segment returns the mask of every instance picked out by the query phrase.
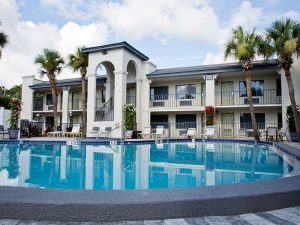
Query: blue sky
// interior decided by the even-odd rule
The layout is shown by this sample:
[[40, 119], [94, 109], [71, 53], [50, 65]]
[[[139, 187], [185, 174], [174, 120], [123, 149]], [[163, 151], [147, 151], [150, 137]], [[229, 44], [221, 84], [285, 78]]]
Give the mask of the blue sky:
[[[300, 7], [299, 0], [255, 0], [251, 1], [229, 0], [114, 0], [0, 0], [0, 20], [2, 24], [0, 29], [5, 31], [10, 36], [10, 42], [3, 52], [3, 58], [0, 62], [0, 72], [6, 76], [0, 76], [0, 85], [10, 86], [21, 83], [21, 76], [37, 74], [38, 68], [33, 62], [34, 57], [47, 47], [58, 50], [65, 56], [73, 51], [79, 45], [92, 46], [122, 41], [126, 41], [148, 56], [152, 62], [160, 68], [218, 63], [224, 62], [223, 51], [224, 43], [230, 36], [231, 28], [241, 25], [247, 29], [255, 28], [260, 32], [274, 20], [286, 17], [290, 17], [296, 20], [300, 21]], [[74, 77], [71, 71], [67, 69], [62, 72], [61, 78]]]

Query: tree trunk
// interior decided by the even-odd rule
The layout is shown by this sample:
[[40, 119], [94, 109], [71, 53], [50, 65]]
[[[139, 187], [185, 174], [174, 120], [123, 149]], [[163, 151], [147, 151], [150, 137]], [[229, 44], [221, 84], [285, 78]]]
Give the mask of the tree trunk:
[[246, 76], [246, 84], [247, 94], [249, 106], [251, 116], [251, 120], [253, 131], [254, 136], [255, 140], [260, 140], [257, 128], [257, 125], [255, 115], [253, 104], [252, 94], [251, 85], [251, 77], [250, 70], [245, 70]]
[[294, 89], [292, 80], [291, 76], [290, 69], [285, 69], [285, 74], [288, 86], [290, 99], [292, 109], [293, 113], [294, 119], [297, 135], [297, 141], [300, 142], [300, 119], [296, 104], [295, 96], [294, 93]]
[[82, 91], [82, 131], [84, 135], [86, 134], [87, 126], [87, 94], [86, 81], [85, 76], [86, 78], [86, 68], [82, 68], [80, 72], [81, 72]]
[[49, 78], [52, 94], [53, 110], [54, 124], [54, 128], [53, 126], [54, 131], [57, 131], [57, 121], [58, 123], [57, 118], [57, 97], [56, 92], [57, 94], [56, 85], [56, 80], [54, 72], [53, 74], [49, 74], [48, 78]]

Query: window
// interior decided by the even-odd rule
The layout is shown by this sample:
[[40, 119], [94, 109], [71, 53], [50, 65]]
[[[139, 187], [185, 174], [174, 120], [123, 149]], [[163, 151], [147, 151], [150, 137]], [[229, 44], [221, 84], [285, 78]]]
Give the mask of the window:
[[101, 99], [102, 103], [105, 103], [106, 101], [106, 92], [107, 91], [103, 90], [101, 92]]
[[281, 83], [281, 79], [277, 79], [276, 82], [276, 94], [277, 96], [281, 96], [282, 95], [281, 92], [282, 94]]
[[151, 126], [152, 128], [156, 128], [158, 126], [164, 126], [164, 128], [168, 128], [168, 115], [151, 115]]
[[[251, 84], [252, 96], [263, 96], [264, 94], [264, 81], [262, 80], [255, 80], [251, 81]], [[247, 97], [246, 82], [244, 81], [240, 81], [240, 97]]]
[[176, 115], [176, 129], [181, 129], [196, 128], [196, 115], [194, 114], [183, 114], [181, 115]]
[[160, 87], [151, 87], [150, 90], [150, 99], [151, 101], [158, 100], [167, 100], [168, 98], [168, 86], [162, 86]]
[[278, 113], [278, 129], [281, 129], [282, 127], [282, 113]]
[[49, 105], [53, 105], [53, 103], [52, 94], [47, 94], [46, 99], [46, 104]]
[[[243, 128], [252, 129], [251, 117], [250, 113], [242, 113], [240, 116], [240, 127]], [[256, 113], [255, 115], [258, 129], [265, 129], [265, 114], [263, 113]]]
[[176, 85], [176, 98], [179, 99], [195, 99], [196, 95], [196, 85], [192, 84], [188, 85]]

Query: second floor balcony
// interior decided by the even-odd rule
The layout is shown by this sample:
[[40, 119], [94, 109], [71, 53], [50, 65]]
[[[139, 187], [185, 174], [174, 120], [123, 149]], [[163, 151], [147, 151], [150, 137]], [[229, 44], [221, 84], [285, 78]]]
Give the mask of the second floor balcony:
[[69, 100], [69, 110], [82, 110], [82, 99], [71, 99], [73, 100]]
[[[237, 91], [231, 91], [229, 92], [219, 92], [215, 93], [215, 105], [218, 106], [236, 106], [240, 105], [240, 106], [249, 104], [248, 101], [247, 94], [243, 92]], [[274, 105], [281, 104], [282, 102], [282, 97], [278, 90], [274, 89], [267, 89], [269, 90], [252, 91], [252, 97], [254, 106], [255, 105]]]
[[150, 95], [150, 108], [157, 107], [194, 107], [205, 106], [205, 93], [197, 93], [193, 94], [184, 94], [180, 95], [176, 94], [168, 94], [154, 95]]
[[[42, 100], [34, 100], [33, 103], [33, 111], [53, 111], [53, 105], [49, 104], [44, 104], [44, 101]], [[59, 100], [57, 100], [57, 110], [62, 110], [62, 102]]]

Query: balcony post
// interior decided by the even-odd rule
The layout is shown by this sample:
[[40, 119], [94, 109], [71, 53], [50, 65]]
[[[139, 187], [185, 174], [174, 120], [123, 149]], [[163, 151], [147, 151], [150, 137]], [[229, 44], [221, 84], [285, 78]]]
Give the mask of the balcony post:
[[68, 116], [69, 110], [69, 92], [70, 88], [69, 86], [65, 86], [64, 88], [63, 86], [62, 107], [62, 131], [67, 131]]
[[212, 105], [210, 106], [215, 106], [215, 80], [217, 77], [217, 75], [206, 75], [204, 76], [203, 76], [206, 81], [206, 104], [207, 106]]
[[91, 130], [92, 127], [95, 120], [95, 110], [96, 92], [96, 74], [90, 74], [86, 77], [88, 77], [88, 88], [87, 105], [87, 131]]
[[114, 72], [115, 76], [114, 103], [114, 122], [116, 127], [120, 126], [120, 129], [116, 129], [114, 135], [115, 137], [122, 138], [123, 136], [123, 126], [122, 128], [123, 120], [123, 107], [126, 102], [126, 94], [127, 78], [127, 74], [129, 73], [122, 71], [116, 71]]
[[141, 79], [135, 78], [136, 82], [136, 92], [135, 96], [136, 100], [136, 116], [137, 130], [142, 130], [141, 118], [142, 116], [142, 109], [141, 104], [142, 98], [139, 96], [142, 96], [142, 84], [143, 80]]

